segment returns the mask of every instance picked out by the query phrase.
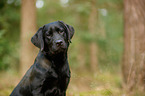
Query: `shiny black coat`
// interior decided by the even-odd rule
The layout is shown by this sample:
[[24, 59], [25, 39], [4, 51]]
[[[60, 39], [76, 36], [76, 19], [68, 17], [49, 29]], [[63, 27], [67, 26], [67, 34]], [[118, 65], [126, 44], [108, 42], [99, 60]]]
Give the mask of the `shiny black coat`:
[[[10, 96], [66, 96], [66, 90], [70, 80], [70, 70], [67, 58], [67, 52], [69, 44], [73, 34], [74, 34], [74, 31], [73, 27], [70, 26], [61, 21], [57, 21], [52, 23], [47, 24], [40, 28], [37, 32], [32, 38], [31, 40], [34, 45], [39, 48], [40, 48], [40, 50], [37, 57], [36, 58], [34, 63], [26, 73], [22, 79], [16, 87], [12, 92]], [[49, 32], [51, 32], [51, 36], [50, 34]]]

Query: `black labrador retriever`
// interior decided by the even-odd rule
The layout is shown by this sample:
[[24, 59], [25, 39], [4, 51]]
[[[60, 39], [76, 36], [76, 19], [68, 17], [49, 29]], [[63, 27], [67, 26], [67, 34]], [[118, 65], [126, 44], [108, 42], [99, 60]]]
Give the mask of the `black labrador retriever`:
[[70, 77], [70, 71], [68, 62], [67, 57], [67, 51], [72, 37], [74, 33], [74, 29], [72, 26], [68, 25], [61, 21], [57, 21], [55, 22], [49, 23], [40, 28], [32, 38], [31, 41], [36, 47], [40, 48], [40, 50], [37, 57], [36, 58], [34, 63], [26, 73], [22, 80], [20, 82], [12, 92], [10, 96], [66, 96], [66, 90], [69, 83]]

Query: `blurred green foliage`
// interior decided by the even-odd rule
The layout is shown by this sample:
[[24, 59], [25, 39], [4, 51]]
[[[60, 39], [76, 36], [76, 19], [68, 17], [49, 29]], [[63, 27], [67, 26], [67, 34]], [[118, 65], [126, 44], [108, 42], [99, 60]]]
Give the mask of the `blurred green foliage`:
[[19, 57], [18, 48], [19, 50], [20, 29], [20, 0], [1, 0], [0, 3], [0, 70], [5, 70], [11, 67], [17, 68], [16, 65], [18, 65]]
[[[97, 0], [96, 4], [96, 8], [98, 9], [97, 13], [97, 17], [95, 21], [96, 23], [97, 21], [96, 30], [96, 34], [92, 36], [89, 31], [88, 26], [88, 22], [91, 9], [91, 5], [90, 0], [70, 0], [66, 3], [60, 1], [65, 1], [63, 0], [43, 0], [44, 4], [45, 5], [41, 8], [37, 8], [37, 22], [38, 28], [46, 24], [54, 21], [61, 20], [71, 25], [75, 28], [75, 35], [72, 41], [73, 42], [69, 50], [69, 54], [71, 52], [69, 55], [69, 60], [72, 67], [73, 68], [78, 68], [79, 66], [79, 62], [77, 58], [81, 44], [83, 44], [85, 48], [85, 58], [84, 58], [86, 66], [90, 65], [89, 64], [89, 46], [90, 42], [95, 41], [98, 46], [99, 50], [98, 52], [99, 66], [102, 68], [109, 68], [110, 65], [113, 70], [117, 69], [116, 68], [115, 65], [117, 66], [120, 64], [122, 55], [123, 47], [123, 17], [122, 19], [123, 11], [123, 1], [121, 0]], [[19, 2], [22, 0], [0, 0], [0, 70], [5, 70], [12, 67], [17, 68], [19, 64], [20, 35], [20, 7], [21, 3]], [[111, 93], [106, 93], [109, 94]]]

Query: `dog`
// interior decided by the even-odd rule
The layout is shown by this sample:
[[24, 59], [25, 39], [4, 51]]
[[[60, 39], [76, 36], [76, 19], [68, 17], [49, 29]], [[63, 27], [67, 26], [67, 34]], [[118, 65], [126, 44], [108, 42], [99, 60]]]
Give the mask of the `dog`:
[[11, 96], [66, 96], [66, 92], [70, 79], [70, 71], [69, 64], [67, 58], [67, 51], [72, 38], [74, 34], [74, 28], [71, 26], [67, 24], [66, 24], [62, 21], [54, 21], [56, 22], [49, 23], [39, 28], [39, 29], [36, 33], [31, 39], [31, 41], [36, 47], [40, 48], [40, 50], [36, 58], [34, 63], [26, 73], [22, 79], [12, 92], [10, 95]]

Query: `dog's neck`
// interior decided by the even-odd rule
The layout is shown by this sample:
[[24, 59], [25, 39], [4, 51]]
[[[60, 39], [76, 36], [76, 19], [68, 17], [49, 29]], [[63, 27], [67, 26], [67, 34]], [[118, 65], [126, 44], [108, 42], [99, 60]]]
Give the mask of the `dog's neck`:
[[59, 54], [51, 56], [50, 59], [51, 57], [50, 61], [51, 59], [54, 66], [55, 64], [56, 67], [60, 67], [64, 65], [65, 63], [66, 65], [67, 59], [67, 53], [59, 53]]
[[[35, 62], [39, 62], [35, 64], [41, 64], [39, 65], [44, 67], [43, 68], [47, 70], [49, 67], [52, 67], [58, 74], [62, 72], [63, 72], [63, 75], [69, 77], [70, 77], [70, 72], [69, 65], [67, 59], [67, 52], [64, 52], [59, 54], [53, 55], [54, 56], [47, 54], [42, 53], [44, 52], [39, 51], [39, 53], [35, 61]], [[40, 59], [37, 59], [38, 58]]]
[[51, 55], [49, 54], [47, 54], [43, 52], [40, 53], [42, 54], [53, 64], [51, 65], [57, 68], [60, 68], [61, 67], [65, 64], [67, 63], [67, 52], [63, 52]]

